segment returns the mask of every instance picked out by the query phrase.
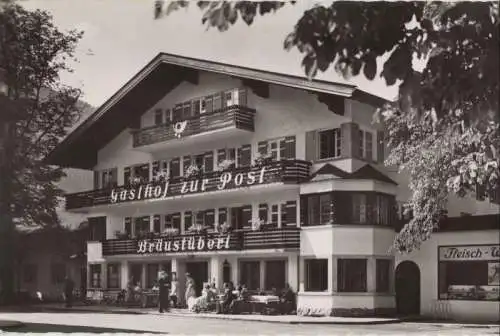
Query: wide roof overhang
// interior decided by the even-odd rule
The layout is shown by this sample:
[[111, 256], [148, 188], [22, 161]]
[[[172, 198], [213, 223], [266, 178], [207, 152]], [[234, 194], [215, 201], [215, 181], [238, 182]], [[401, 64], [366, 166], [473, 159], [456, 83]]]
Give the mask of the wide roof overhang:
[[384, 100], [357, 89], [354, 85], [307, 79], [302, 77], [276, 73], [176, 55], [160, 53], [62, 141], [46, 159], [47, 164], [58, 165], [64, 167], [91, 169], [97, 164], [97, 152], [123, 131], [128, 128], [133, 128], [138, 126], [142, 114], [149, 109], [183, 81], [197, 83], [199, 71], [222, 74], [241, 79], [244, 85], [251, 87], [256, 94], [264, 96], [268, 93], [268, 85], [272, 84], [305, 90], [318, 95], [319, 100], [335, 107], [339, 98], [350, 97], [366, 101], [373, 105], [380, 105]]

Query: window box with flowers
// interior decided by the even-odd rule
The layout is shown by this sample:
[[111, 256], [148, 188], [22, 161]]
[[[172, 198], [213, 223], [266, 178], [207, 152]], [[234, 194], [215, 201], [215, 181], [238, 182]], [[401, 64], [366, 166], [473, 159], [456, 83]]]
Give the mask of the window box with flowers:
[[252, 222], [252, 228], [251, 226], [252, 231], [266, 230], [274, 227], [272, 222], [267, 222], [261, 219], [258, 219]]
[[119, 231], [115, 231], [115, 235], [116, 239], [130, 239], [130, 235], [126, 232]]
[[162, 235], [167, 236], [169, 237], [178, 235], [179, 233], [179, 229], [171, 227], [170, 227], [163, 229]]
[[214, 227], [214, 231], [220, 234], [226, 234], [231, 232], [232, 231], [232, 227], [226, 222], [225, 222], [221, 224], [217, 223], [215, 223]]
[[188, 178], [193, 178], [197, 177], [201, 175], [202, 171], [197, 165], [190, 165], [186, 170], [184, 177], [190, 179]]
[[138, 186], [143, 183], [143, 181], [142, 177], [138, 176], [134, 176], [136, 177], [130, 177], [129, 182], [130, 185], [134, 186]]
[[233, 160], [225, 159], [219, 163], [217, 167], [217, 171], [223, 172], [234, 168], [235, 166], [235, 161]]
[[160, 170], [154, 177], [154, 181], [157, 182], [164, 182], [169, 179], [169, 171], [167, 170]]
[[267, 154], [258, 153], [257, 156], [254, 161], [254, 165], [258, 167], [259, 167], [270, 164], [273, 160], [273, 159], [271, 155], [266, 153]]
[[205, 226], [201, 224], [193, 224], [188, 228], [188, 232], [194, 234], [202, 234], [206, 233], [208, 228]]

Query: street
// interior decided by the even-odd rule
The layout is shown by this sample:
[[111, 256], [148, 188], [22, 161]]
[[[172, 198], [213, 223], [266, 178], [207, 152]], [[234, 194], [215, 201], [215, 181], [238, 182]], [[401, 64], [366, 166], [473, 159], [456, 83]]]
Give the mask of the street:
[[408, 334], [443, 335], [498, 335], [500, 330], [499, 326], [461, 325], [450, 325], [423, 323], [403, 323], [379, 325], [320, 325], [306, 324], [298, 325], [262, 322], [234, 321], [192, 317], [162, 316], [154, 314], [133, 315], [125, 314], [81, 313], [0, 313], [0, 319], [20, 321], [26, 323], [38, 323], [63, 325], [136, 330], [140, 332], [158, 332], [172, 334], [212, 334], [264, 335], [277, 334], [300, 335], [399, 335]]

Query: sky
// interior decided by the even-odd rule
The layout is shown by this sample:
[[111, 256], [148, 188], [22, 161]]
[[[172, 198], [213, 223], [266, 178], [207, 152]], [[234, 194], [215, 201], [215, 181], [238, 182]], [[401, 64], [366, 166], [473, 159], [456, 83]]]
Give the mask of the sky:
[[[319, 1], [299, 0], [295, 6], [287, 6], [276, 13], [256, 18], [253, 25], [248, 26], [240, 20], [229, 30], [222, 33], [215, 29], [206, 29], [201, 22], [201, 13], [194, 4], [187, 10], [183, 9], [159, 20], [153, 20], [153, 8], [154, 0], [24, 0], [19, 3], [29, 10], [42, 9], [51, 13], [57, 26], [62, 30], [78, 29], [86, 32], [79, 44], [76, 55], [80, 62], [73, 65], [75, 71], [71, 74], [62, 74], [61, 79], [64, 83], [81, 88], [84, 94], [83, 99], [97, 108], [110, 97], [145, 65], [160, 52], [170, 53], [259, 69], [303, 76], [304, 72], [300, 65], [303, 56], [296, 50], [288, 51], [283, 50], [283, 41], [303, 12]], [[370, 81], [360, 76], [349, 81], [353, 84], [358, 85], [360, 89], [391, 100], [397, 92], [396, 87], [387, 87], [381, 79]], [[316, 78], [337, 82], [346, 82], [333, 70], [329, 70]]]

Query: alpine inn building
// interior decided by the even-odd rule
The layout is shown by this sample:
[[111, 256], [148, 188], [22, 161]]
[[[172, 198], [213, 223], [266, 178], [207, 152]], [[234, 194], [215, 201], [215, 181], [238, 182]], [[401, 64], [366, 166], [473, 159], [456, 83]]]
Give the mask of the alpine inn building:
[[48, 158], [48, 163], [94, 171], [94, 185], [86, 191], [66, 195], [66, 210], [87, 215], [91, 232], [87, 246], [87, 287], [89, 291], [116, 293], [132, 280], [149, 289], [161, 269], [177, 273], [182, 293], [186, 271], [191, 274], [198, 287], [204, 282], [246, 284], [249, 290], [280, 290], [287, 282], [298, 295], [298, 314], [348, 316], [387, 315], [424, 315], [442, 318], [499, 321], [500, 240], [498, 203], [472, 199], [451, 199], [448, 218], [420, 250], [407, 255], [400, 255], [390, 249], [401, 220], [399, 206], [409, 195], [406, 178], [395, 170], [384, 167], [383, 129], [372, 122], [373, 113], [384, 101], [351, 85], [321, 81], [162, 53], [157, 56], [63, 141]]

